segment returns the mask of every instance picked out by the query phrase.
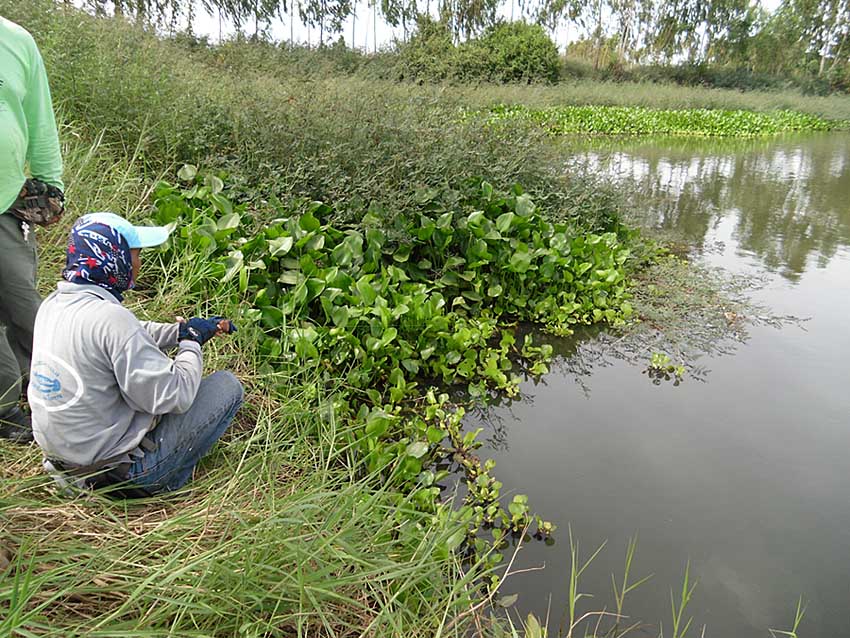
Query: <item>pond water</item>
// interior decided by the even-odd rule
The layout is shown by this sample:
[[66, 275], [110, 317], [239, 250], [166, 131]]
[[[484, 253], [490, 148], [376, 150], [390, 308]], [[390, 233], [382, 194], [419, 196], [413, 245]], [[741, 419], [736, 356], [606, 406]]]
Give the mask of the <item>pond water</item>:
[[533, 542], [523, 546], [513, 569], [546, 568], [512, 576], [502, 593], [520, 593], [517, 610], [550, 617], [550, 635], [555, 635], [565, 607], [569, 572], [568, 525], [586, 557], [604, 540], [607, 546], [582, 577], [581, 590], [596, 596], [579, 604], [584, 611], [612, 605], [611, 572], [621, 574], [628, 537], [639, 536], [632, 575], [655, 575], [627, 599], [626, 613], [653, 625], [631, 635], [658, 635], [659, 620], [670, 636], [670, 587], [679, 590], [686, 563], [699, 581], [690, 610], [696, 627], [688, 635], [724, 637], [769, 636], [768, 628], [788, 629], [800, 594], [810, 603], [799, 636], [822, 638], [850, 635], [850, 178], [850, 138], [842, 134], [755, 142], [666, 141], [632, 142], [604, 152], [588, 151], [585, 157], [606, 179], [625, 179], [639, 186], [631, 204], [643, 211], [643, 223], [685, 237], [695, 257], [733, 272], [763, 275], [767, 283], [752, 295], [777, 313], [810, 318], [802, 324], [781, 328], [755, 325], [735, 353], [701, 360], [710, 370], [703, 380], [653, 386], [639, 364], [613, 359], [576, 378], [571, 363], [584, 344], [561, 343], [561, 359], [543, 379], [522, 385], [523, 400], [491, 409], [481, 420], [489, 443], [480, 453], [497, 459], [496, 474], [509, 492], [528, 494], [532, 508], [559, 526], [554, 546]]

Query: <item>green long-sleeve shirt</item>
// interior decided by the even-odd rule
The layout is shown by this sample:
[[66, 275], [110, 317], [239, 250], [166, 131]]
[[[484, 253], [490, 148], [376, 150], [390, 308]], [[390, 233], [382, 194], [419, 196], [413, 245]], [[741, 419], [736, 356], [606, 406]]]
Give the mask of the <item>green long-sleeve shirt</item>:
[[0, 213], [9, 209], [19, 194], [25, 179], [24, 166], [28, 161], [32, 176], [63, 189], [61, 156], [57, 130], [46, 73], [41, 55], [33, 38], [24, 28], [0, 16]]

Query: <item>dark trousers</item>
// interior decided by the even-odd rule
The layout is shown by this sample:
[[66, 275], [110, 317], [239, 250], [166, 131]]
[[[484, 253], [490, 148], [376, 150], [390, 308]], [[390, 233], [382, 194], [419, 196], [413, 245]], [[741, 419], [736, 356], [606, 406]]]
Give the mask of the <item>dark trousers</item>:
[[30, 228], [26, 241], [20, 219], [7, 212], [0, 215], [0, 418], [8, 413], [17, 403], [23, 388], [23, 382], [28, 377], [32, 350], [34, 321], [41, 299], [36, 289], [37, 252], [34, 228]]

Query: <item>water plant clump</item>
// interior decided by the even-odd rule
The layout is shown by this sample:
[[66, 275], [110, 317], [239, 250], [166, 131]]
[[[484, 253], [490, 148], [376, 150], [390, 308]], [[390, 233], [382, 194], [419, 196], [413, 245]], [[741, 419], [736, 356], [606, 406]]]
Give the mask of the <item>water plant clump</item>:
[[[516, 394], [519, 378], [513, 371], [516, 363], [535, 374], [544, 374], [552, 347], [535, 345], [530, 334], [518, 339], [515, 329], [519, 322], [532, 322], [558, 334], [569, 334], [575, 325], [602, 322], [619, 326], [632, 316], [625, 267], [630, 253], [614, 233], [578, 235], [568, 225], [548, 222], [520, 186], [502, 194], [485, 182], [471, 182], [465, 190], [425, 191], [420, 194], [418, 211], [392, 216], [371, 210], [357, 226], [332, 225], [333, 209], [319, 202], [302, 202], [271, 222], [252, 225], [245, 206], [234, 206], [216, 175], [201, 178], [193, 167], [184, 167], [179, 175], [185, 185], [159, 183], [154, 191], [155, 222], [179, 227], [165, 249], [166, 257], [193, 252], [201, 265], [193, 286], [202, 294], [224, 294], [243, 307], [242, 321], [257, 331], [260, 371], [272, 386], [280, 374], [289, 378], [308, 372], [343, 383], [325, 402], [328, 419], [344, 418], [355, 423], [347, 443], [363, 460], [364, 472], [383, 472], [387, 483], [419, 511], [446, 517], [440, 484], [449, 474], [446, 464], [460, 470], [468, 489], [463, 507], [452, 513], [467, 531], [455, 540], [487, 551], [477, 532], [491, 526], [498, 542], [507, 532], [524, 532], [535, 519], [521, 496], [505, 510], [500, 503], [500, 484], [491, 474], [496, 463], [477, 458], [477, 432], [462, 431], [463, 408], [450, 401], [446, 389], [460, 385], [473, 400], [493, 393]], [[548, 536], [555, 528], [538, 517], [538, 534]]]
[[684, 377], [686, 370], [685, 366], [680, 364], [674, 364], [670, 356], [662, 352], [654, 352], [651, 356], [649, 364], [644, 371], [652, 381], [654, 385], [659, 385], [664, 381], [672, 381], [674, 386], [678, 386]]
[[799, 131], [826, 131], [845, 124], [828, 121], [817, 116], [788, 110], [761, 113], [743, 110], [711, 109], [657, 109], [629, 106], [560, 106], [544, 108], [532, 108], [522, 105], [500, 105], [491, 107], [489, 121], [495, 123], [518, 121], [530, 121], [543, 127], [553, 135], [582, 134], [633, 136], [660, 135], [714, 137], [759, 137]]

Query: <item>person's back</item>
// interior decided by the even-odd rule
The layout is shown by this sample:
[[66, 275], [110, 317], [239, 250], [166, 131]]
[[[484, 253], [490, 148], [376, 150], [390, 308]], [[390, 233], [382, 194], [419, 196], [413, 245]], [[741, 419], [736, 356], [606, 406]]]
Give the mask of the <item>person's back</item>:
[[[72, 228], [66, 250], [66, 264], [56, 290], [42, 304], [35, 322], [35, 342], [28, 391], [34, 435], [45, 456], [45, 467], [63, 486], [73, 477], [88, 487], [108, 487], [128, 483], [135, 494], [177, 490], [189, 480], [199, 459], [211, 448], [231, 422], [242, 401], [243, 389], [234, 375], [222, 370], [202, 379], [202, 346], [216, 335], [233, 333], [236, 327], [223, 317], [203, 318], [198, 317], [167, 323], [141, 322], [121, 304], [125, 292], [133, 287], [141, 265], [141, 249], [162, 244], [170, 231], [164, 227], [138, 227], [112, 213], [95, 213], [79, 218]], [[163, 350], [174, 348], [177, 352], [172, 360]]]
[[[57, 290], [44, 300], [36, 319], [31, 381], [30, 403], [32, 408], [35, 439], [47, 455], [84, 466], [99, 460], [135, 451], [152, 424], [154, 415], [132, 409], [120, 388], [115, 373], [114, 362], [127, 361], [130, 337], [141, 339], [156, 347], [155, 343], [132, 313], [126, 309], [108, 292], [96, 286], [83, 286], [61, 281]], [[176, 347], [177, 327], [173, 331], [173, 343]]]

